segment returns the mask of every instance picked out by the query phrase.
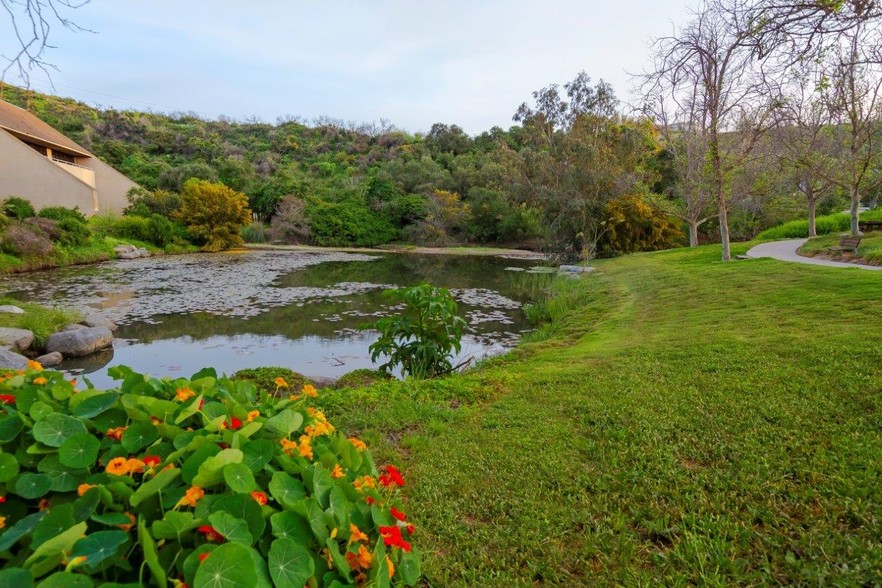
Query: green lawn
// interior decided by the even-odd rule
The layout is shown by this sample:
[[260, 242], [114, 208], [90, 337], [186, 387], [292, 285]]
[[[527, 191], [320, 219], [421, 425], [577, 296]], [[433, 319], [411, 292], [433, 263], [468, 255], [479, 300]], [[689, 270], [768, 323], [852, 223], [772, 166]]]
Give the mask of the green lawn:
[[840, 259], [844, 261], [861, 260], [869, 264], [878, 265], [882, 264], [882, 232], [872, 232], [864, 234], [858, 249], [855, 253], [833, 254], [827, 250], [831, 247], [838, 245], [843, 234], [828, 235], [812, 239], [804, 244], [800, 249], [800, 253], [810, 256], [822, 255], [831, 259]]
[[719, 263], [719, 247], [700, 247], [596, 262], [597, 272], [567, 285], [568, 308], [547, 340], [534, 342], [467, 375], [423, 383], [382, 383], [369, 390], [325, 392], [321, 399], [338, 428], [364, 436], [382, 459], [405, 466], [408, 513], [417, 523], [416, 543], [423, 553], [423, 571], [430, 585], [522, 586], [540, 584], [575, 585], [797, 584], [870, 585], [882, 582], [882, 300], [882, 276], [874, 272], [805, 266], [762, 260]]

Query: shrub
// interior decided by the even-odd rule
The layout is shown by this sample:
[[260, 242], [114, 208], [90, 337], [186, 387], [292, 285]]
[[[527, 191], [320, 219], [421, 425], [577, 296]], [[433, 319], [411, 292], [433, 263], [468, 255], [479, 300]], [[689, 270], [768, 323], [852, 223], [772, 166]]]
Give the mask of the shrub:
[[305, 213], [305, 205], [303, 201], [295, 196], [289, 194], [281, 199], [271, 220], [271, 236], [273, 240], [288, 243], [299, 244], [308, 240], [311, 233], [310, 225]]
[[179, 211], [181, 204], [181, 197], [178, 193], [162, 190], [150, 191], [139, 188], [134, 188], [126, 195], [130, 205], [123, 210], [123, 214], [137, 216], [150, 217], [154, 215], [160, 215], [170, 219]]
[[86, 219], [82, 213], [77, 209], [72, 209], [58, 206], [56, 207], [47, 207], [40, 210], [37, 216], [54, 220], [59, 221], [70, 219], [78, 222], [84, 224], [86, 223]]
[[22, 257], [43, 257], [51, 255], [54, 251], [52, 241], [37, 229], [20, 222], [15, 222], [7, 225], [0, 241], [0, 248], [3, 252]]
[[310, 380], [301, 374], [287, 368], [279, 367], [261, 367], [240, 370], [233, 374], [231, 379], [235, 381], [250, 381], [259, 391], [266, 392], [275, 392], [278, 388], [276, 381], [278, 378], [282, 378], [290, 388], [298, 389], [308, 384], [313, 384]]
[[76, 247], [85, 245], [88, 241], [91, 235], [87, 225], [83, 222], [78, 221], [73, 218], [66, 218], [58, 221], [57, 225], [60, 231], [60, 235], [57, 241], [62, 245]]
[[383, 295], [394, 303], [405, 305], [401, 315], [384, 317], [373, 323], [360, 326], [359, 330], [374, 329], [380, 331], [380, 338], [369, 347], [372, 361], [376, 362], [379, 357], [386, 356], [389, 360], [378, 368], [385, 374], [400, 365], [404, 375], [419, 378], [428, 378], [444, 374], [454, 369], [451, 362], [454, 352], [458, 353], [461, 348], [460, 342], [466, 325], [466, 321], [457, 315], [457, 305], [449, 291], [426, 284], [412, 287], [386, 290]]
[[185, 224], [189, 232], [203, 243], [203, 251], [218, 251], [242, 245], [243, 241], [240, 234], [241, 226], [250, 222], [251, 214], [247, 207], [248, 202], [246, 196], [221, 184], [214, 184], [205, 180], [191, 179], [186, 182], [182, 194], [182, 205], [177, 217]]
[[254, 222], [243, 226], [241, 230], [241, 235], [245, 243], [268, 243], [272, 238], [272, 233], [270, 227], [260, 222]]
[[600, 248], [606, 254], [618, 254], [667, 249], [681, 245], [684, 235], [673, 218], [638, 195], [625, 195], [611, 200], [606, 207], [606, 225], [608, 229], [600, 241]]
[[27, 200], [16, 196], [10, 196], [3, 204], [2, 209], [5, 216], [20, 220], [27, 218], [36, 216], [35, 210], [31, 203]]
[[355, 388], [366, 387], [381, 381], [388, 381], [392, 376], [379, 370], [363, 369], [356, 369], [341, 376], [334, 384], [334, 388]]
[[309, 220], [312, 242], [317, 245], [330, 247], [351, 246], [371, 247], [391, 241], [398, 233], [389, 221], [373, 211], [358, 197], [353, 196], [339, 202], [330, 202], [318, 200], [310, 202], [306, 210]]
[[51, 219], [35, 217], [30, 217], [23, 220], [23, 222], [32, 227], [39, 233], [44, 235], [54, 242], [60, 240], [62, 233], [62, 229], [58, 227], [58, 222]]
[[252, 384], [217, 378], [213, 370], [203, 370], [191, 379], [157, 380], [120, 366], [108, 372], [121, 382], [117, 389], [76, 391], [60, 372], [40, 371], [35, 366], [20, 375], [7, 373], [0, 384], [0, 493], [0, 523], [7, 529], [0, 537], [0, 548], [6, 561], [0, 575], [1, 585], [87, 586], [99, 584], [221, 586], [330, 586], [415, 584], [419, 577], [419, 558], [406, 540], [414, 527], [406, 522], [397, 488], [405, 483], [396, 467], [378, 469], [363, 442], [337, 432], [321, 412], [307, 405], [315, 391], [310, 386], [282, 401], [257, 392]]

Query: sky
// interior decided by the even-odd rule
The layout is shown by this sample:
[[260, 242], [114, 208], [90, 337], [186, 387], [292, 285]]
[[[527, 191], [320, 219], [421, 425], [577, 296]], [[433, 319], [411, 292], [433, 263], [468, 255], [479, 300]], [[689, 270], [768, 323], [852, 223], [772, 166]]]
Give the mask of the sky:
[[[434, 123], [457, 124], [473, 135], [497, 125], [507, 129], [520, 103], [530, 101], [532, 92], [553, 83], [564, 84], [584, 69], [593, 79], [610, 82], [621, 99], [628, 101], [635, 84], [631, 75], [648, 68], [651, 39], [670, 33], [689, 18], [686, 0], [313, 0], [95, 0], [71, 14], [78, 24], [95, 32], [70, 33], [57, 25], [52, 31], [53, 49], [47, 57], [60, 70], [51, 74], [55, 91], [41, 73], [30, 81], [34, 89], [74, 98], [91, 105], [163, 112], [193, 112], [205, 118], [259, 119], [273, 123], [280, 117], [295, 116], [310, 121], [322, 116], [364, 124], [384, 119], [409, 132], [427, 132]], [[0, 54], [7, 55], [15, 49], [8, 24], [0, 15]]]

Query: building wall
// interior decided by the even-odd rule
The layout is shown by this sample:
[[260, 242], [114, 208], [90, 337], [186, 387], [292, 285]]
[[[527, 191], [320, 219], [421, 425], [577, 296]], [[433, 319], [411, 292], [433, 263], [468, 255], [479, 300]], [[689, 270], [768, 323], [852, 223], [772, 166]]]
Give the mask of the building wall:
[[31, 202], [37, 210], [49, 206], [62, 206], [79, 209], [85, 215], [92, 215], [96, 210], [96, 203], [93, 189], [81, 181], [4, 130], [0, 129], [0, 200], [13, 195], [25, 198]]
[[92, 157], [88, 165], [94, 170], [98, 195], [99, 211], [104, 212], [112, 211], [121, 213], [123, 209], [129, 205], [126, 195], [133, 188], [138, 188], [137, 184], [96, 157]]

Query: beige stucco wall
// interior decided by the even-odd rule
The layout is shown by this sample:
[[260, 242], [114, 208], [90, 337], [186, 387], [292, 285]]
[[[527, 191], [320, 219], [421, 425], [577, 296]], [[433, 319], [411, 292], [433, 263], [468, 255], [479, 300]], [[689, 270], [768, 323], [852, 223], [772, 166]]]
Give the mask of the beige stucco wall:
[[100, 211], [105, 212], [110, 211], [121, 212], [129, 203], [126, 196], [130, 189], [138, 187], [136, 183], [95, 157], [90, 160], [89, 166], [94, 170]]
[[46, 158], [40, 155], [4, 130], [0, 129], [0, 200], [12, 195], [28, 199], [37, 210], [49, 206], [62, 206], [79, 209], [83, 214], [90, 215], [95, 212], [93, 189]]

